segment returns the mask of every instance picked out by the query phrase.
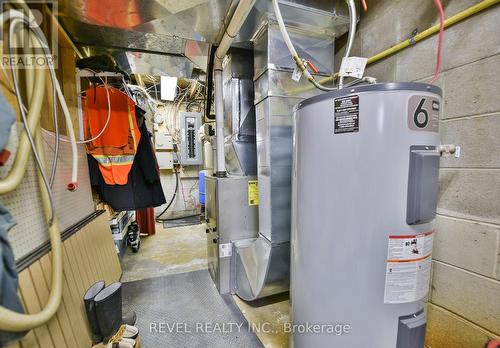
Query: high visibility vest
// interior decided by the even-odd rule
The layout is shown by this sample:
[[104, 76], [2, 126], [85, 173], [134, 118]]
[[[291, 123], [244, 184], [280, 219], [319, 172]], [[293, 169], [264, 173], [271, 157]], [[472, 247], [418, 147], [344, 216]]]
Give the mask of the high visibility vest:
[[128, 180], [128, 175], [130, 171], [141, 135], [136, 120], [134, 101], [125, 94], [117, 89], [110, 87], [97, 86], [86, 89], [86, 97], [83, 101], [85, 133], [85, 139], [91, 139], [97, 136], [103, 129], [108, 118], [108, 91], [109, 93], [110, 117], [106, 128], [99, 137], [86, 144], [87, 150], [97, 161], [105, 182], [109, 184], [125, 185]]

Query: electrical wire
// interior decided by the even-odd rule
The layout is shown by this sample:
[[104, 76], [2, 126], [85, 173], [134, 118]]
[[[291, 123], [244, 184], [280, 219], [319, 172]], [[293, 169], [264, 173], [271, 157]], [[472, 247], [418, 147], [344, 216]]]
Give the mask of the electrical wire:
[[[109, 88], [110, 88], [107, 82], [107, 76], [105, 81], [101, 76], [97, 76], [102, 82], [102, 86], [105, 88], [107, 97], [108, 110], [106, 122], [100, 132], [95, 136], [90, 139], [86, 139], [78, 141], [76, 141], [76, 144], [86, 144], [96, 140], [97, 139], [102, 136], [102, 135], [107, 128], [109, 124], [111, 116], [111, 106]], [[71, 140], [66, 140], [68, 139], [61, 138], [60, 140], [64, 142], [71, 142]], [[96, 72], [90, 69], [86, 68], [83, 70], [87, 70], [96, 73]]]
[[444, 33], [444, 28], [445, 16], [443, 8], [440, 0], [434, 0], [434, 2], [435, 6], [439, 13], [439, 17], [440, 23], [438, 39], [437, 56], [436, 66], [434, 74], [432, 78], [428, 83], [432, 84], [437, 80], [439, 72], [440, 72], [441, 60], [441, 51]]
[[[96, 140], [97, 139], [102, 136], [102, 135], [105, 131], [107, 128], [110, 121], [111, 115], [111, 106], [109, 88], [107, 85], [107, 79], [104, 81], [103, 79], [103, 85], [106, 91], [108, 108], [107, 118], [105, 123], [103, 127], [99, 133], [95, 136], [90, 139], [86, 139], [79, 141], [76, 142], [79, 144], [86, 144]], [[102, 80], [102, 77], [99, 78]]]
[[157, 223], [161, 223], [165, 221], [167, 221], [167, 219], [162, 219], [161, 216], [166, 213], [174, 201], [177, 195], [179, 186], [179, 174], [177, 170], [174, 165], [174, 170], [176, 178], [176, 184], [173, 195], [172, 196], [167, 206], [161, 213], [156, 216], [155, 220]]

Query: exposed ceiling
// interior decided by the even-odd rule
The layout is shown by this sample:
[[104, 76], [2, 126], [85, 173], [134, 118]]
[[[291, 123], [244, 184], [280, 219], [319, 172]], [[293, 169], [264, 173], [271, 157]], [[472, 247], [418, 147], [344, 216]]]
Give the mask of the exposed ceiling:
[[[193, 69], [206, 69], [209, 44], [216, 42], [225, 19], [230, 17], [239, 0], [61, 0], [59, 6], [59, 19], [75, 43], [80, 46], [89, 47], [94, 51], [112, 53], [129, 73], [160, 75], [167, 75], [191, 78]], [[347, 31], [348, 16], [343, 0], [293, 0], [280, 2], [283, 15], [288, 22], [337, 35]], [[258, 0], [235, 41], [241, 46], [248, 44], [261, 22], [272, 11], [271, 0]]]

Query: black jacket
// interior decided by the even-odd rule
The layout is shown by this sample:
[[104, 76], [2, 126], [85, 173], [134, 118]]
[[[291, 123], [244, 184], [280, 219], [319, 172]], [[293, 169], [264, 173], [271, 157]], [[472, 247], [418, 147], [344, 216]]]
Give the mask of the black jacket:
[[126, 185], [110, 185], [106, 184], [99, 169], [97, 161], [91, 155], [87, 155], [88, 159], [91, 185], [95, 188], [102, 200], [112, 207], [115, 211], [134, 210], [159, 206], [167, 202], [166, 201], [160, 181], [159, 169], [151, 141], [151, 135], [148, 131], [144, 121], [140, 127], [141, 136], [133, 164], [128, 176], [128, 181]]

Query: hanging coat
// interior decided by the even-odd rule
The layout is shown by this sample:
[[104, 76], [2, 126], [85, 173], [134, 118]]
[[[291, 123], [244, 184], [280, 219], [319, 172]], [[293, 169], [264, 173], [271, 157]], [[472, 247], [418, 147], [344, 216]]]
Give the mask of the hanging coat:
[[[106, 183], [111, 184], [123, 185], [127, 183], [128, 174], [131, 169], [141, 135], [137, 125], [135, 111], [135, 103], [128, 95], [112, 87], [97, 86], [86, 89], [86, 97], [83, 101], [85, 135], [86, 139], [94, 139], [86, 144], [87, 150], [98, 161], [100, 170]], [[108, 92], [109, 94], [109, 105], [108, 102]], [[103, 129], [105, 130], [99, 135]]]
[[[126, 185], [110, 185], [105, 182], [99, 169], [97, 161], [89, 154], [88, 159], [91, 183], [103, 201], [109, 205], [116, 211], [134, 210], [139, 209], [159, 206], [167, 202], [166, 201], [160, 182], [159, 168], [150, 138], [151, 136], [147, 129], [145, 122], [139, 122], [141, 134], [141, 138], [139, 142], [137, 151], [130, 171], [128, 175], [128, 180]], [[142, 114], [136, 106], [137, 115]]]

